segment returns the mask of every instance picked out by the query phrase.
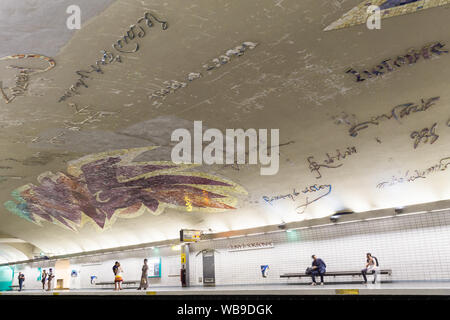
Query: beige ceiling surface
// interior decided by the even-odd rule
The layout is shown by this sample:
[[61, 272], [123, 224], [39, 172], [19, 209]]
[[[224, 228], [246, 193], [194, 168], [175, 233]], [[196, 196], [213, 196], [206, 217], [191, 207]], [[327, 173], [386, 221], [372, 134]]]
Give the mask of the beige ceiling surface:
[[[2, 205], [0, 212], [0, 232], [26, 241], [51, 254], [62, 254], [176, 238], [180, 228], [195, 228], [222, 231], [322, 217], [347, 208], [356, 212], [450, 199], [449, 171], [444, 165], [416, 180], [380, 187], [379, 183], [392, 181], [392, 177], [413, 176], [415, 170], [426, 170], [450, 155], [450, 97], [448, 88], [450, 75], [450, 54], [433, 55], [431, 59], [420, 58], [415, 64], [403, 66], [392, 72], [359, 83], [345, 71], [350, 67], [360, 70], [372, 68], [384, 60], [406, 54], [409, 48], [420, 49], [427, 44], [450, 41], [449, 6], [444, 6], [383, 20], [381, 30], [369, 30], [363, 25], [331, 31], [322, 30], [362, 1], [291, 0], [233, 1], [118, 0], [82, 27], [54, 58], [56, 66], [49, 71], [30, 76], [28, 91], [8, 104], [0, 100], [0, 202], [13, 201], [12, 191], [29, 183], [40, 185], [36, 178], [44, 172], [67, 174], [72, 161], [86, 156], [101, 159], [92, 155], [116, 150], [160, 146], [154, 149], [142, 149], [135, 160], [142, 162], [170, 161], [170, 132], [179, 127], [191, 129], [195, 120], [201, 120], [206, 128], [229, 129], [280, 129], [280, 165], [278, 174], [262, 176], [259, 165], [202, 165], [192, 169], [183, 168], [182, 172], [232, 183], [233, 210], [189, 210], [168, 205], [157, 213], [144, 210], [125, 218], [113, 219], [103, 230], [90, 220], [72, 231], [54, 223], [44, 222], [39, 226], [9, 211]], [[101, 58], [101, 50], [113, 51], [112, 45], [148, 11], [169, 24], [166, 31], [156, 21], [143, 37], [134, 39], [126, 49], [130, 50], [139, 42], [138, 52], [120, 54], [121, 61], [102, 66], [103, 73], [91, 72], [85, 82], [89, 87], [78, 86], [78, 94], [58, 102], [65, 91], [78, 81], [77, 70], [87, 70]], [[378, 125], [370, 125], [353, 137], [348, 133], [351, 126], [391, 112], [395, 106], [407, 103], [419, 104], [433, 97], [440, 97], [425, 110], [396, 118], [380, 120]], [[208, 71], [203, 66], [244, 42], [258, 44], [219, 67]], [[320, 168], [321, 179], [309, 167], [308, 156], [323, 164], [327, 157], [344, 151], [354, 148], [350, 155], [333, 163], [337, 168]], [[187, 84], [162, 98], [151, 97], [168, 80]], [[432, 127], [435, 122], [436, 139], [423, 140], [414, 148], [413, 132]], [[0, 61], [0, 76], [5, 86], [11, 86], [17, 70], [7, 69], [10, 61]], [[24, 62], [40, 68], [46, 67], [45, 61]], [[201, 77], [192, 81], [185, 79], [191, 73], [202, 73]], [[320, 190], [304, 193], [305, 187], [322, 186]], [[109, 177], [98, 176], [100, 182]]]

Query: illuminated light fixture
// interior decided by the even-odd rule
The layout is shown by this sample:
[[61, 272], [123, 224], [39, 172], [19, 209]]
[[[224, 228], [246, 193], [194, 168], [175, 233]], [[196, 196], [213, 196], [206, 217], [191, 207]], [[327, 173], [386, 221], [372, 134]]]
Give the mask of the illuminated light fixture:
[[314, 228], [321, 227], [334, 225], [334, 223], [330, 223], [328, 224], [324, 224], [311, 226], [311, 228]]
[[259, 232], [261, 233], [256, 233], [248, 234], [245, 236], [253, 236], [262, 235], [265, 233], [263, 232]]
[[278, 225], [278, 227], [279, 229], [284, 230], [286, 229], [286, 223], [283, 222], [282, 224]]
[[[340, 222], [334, 223], [337, 224], [345, 224], [359, 222], [363, 220], [351, 220], [353, 221]], [[368, 218], [367, 220], [369, 220]]]
[[341, 212], [337, 212], [330, 217], [330, 220], [333, 222], [337, 222], [339, 218], [343, 215], [353, 214], [355, 212], [351, 211], [339, 211]]
[[246, 235], [238, 235], [236, 236], [232, 236], [228, 237], [229, 239], [236, 238], [244, 237]]
[[277, 233], [282, 232], [282, 230], [272, 230], [274, 231], [269, 231], [265, 232], [266, 234]]
[[[388, 216], [378, 217], [363, 219], [366, 221], [377, 220], [389, 218], [395, 217], [391, 215], [392, 216]], [[357, 219], [356, 221], [358, 221]]]
[[181, 246], [179, 245], [175, 245], [171, 246], [171, 249], [174, 251], [180, 251], [181, 250]]

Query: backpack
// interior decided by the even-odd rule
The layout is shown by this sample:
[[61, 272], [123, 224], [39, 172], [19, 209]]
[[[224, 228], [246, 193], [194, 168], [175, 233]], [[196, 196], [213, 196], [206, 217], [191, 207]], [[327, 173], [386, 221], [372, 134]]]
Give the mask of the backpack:
[[374, 256], [371, 257], [375, 260], [376, 264], [377, 268], [379, 265], [378, 259]]

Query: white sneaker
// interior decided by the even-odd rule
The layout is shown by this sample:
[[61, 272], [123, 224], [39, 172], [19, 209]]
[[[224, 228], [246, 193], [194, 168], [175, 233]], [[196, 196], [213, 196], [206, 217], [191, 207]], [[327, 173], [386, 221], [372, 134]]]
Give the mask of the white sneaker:
[[316, 286], [316, 283], [313, 282], [312, 284], [311, 282], [311, 286]]
[[322, 285], [323, 287], [324, 283], [322, 281], [320, 285]]

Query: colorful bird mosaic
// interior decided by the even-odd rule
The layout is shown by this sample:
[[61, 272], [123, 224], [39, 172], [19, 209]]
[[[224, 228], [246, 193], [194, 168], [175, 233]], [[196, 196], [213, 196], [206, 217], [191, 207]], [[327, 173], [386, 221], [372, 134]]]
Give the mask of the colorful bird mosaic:
[[15, 201], [7, 201], [4, 206], [11, 212], [29, 221], [40, 225], [44, 221], [54, 223], [71, 230], [75, 231], [89, 221], [102, 230], [108, 228], [119, 218], [132, 218], [148, 213], [159, 215], [167, 208], [185, 211], [195, 211], [218, 212], [236, 209], [237, 200], [236, 195], [247, 193], [242, 187], [228, 180], [202, 172], [189, 172], [188, 170], [199, 165], [187, 164], [175, 164], [169, 161], [149, 162], [138, 162], [132, 161], [140, 155], [157, 147], [146, 147], [144, 148], [126, 149], [89, 155], [68, 163], [67, 173], [57, 173], [45, 172], [37, 178], [39, 185], [27, 184], [13, 191], [12, 195]]

